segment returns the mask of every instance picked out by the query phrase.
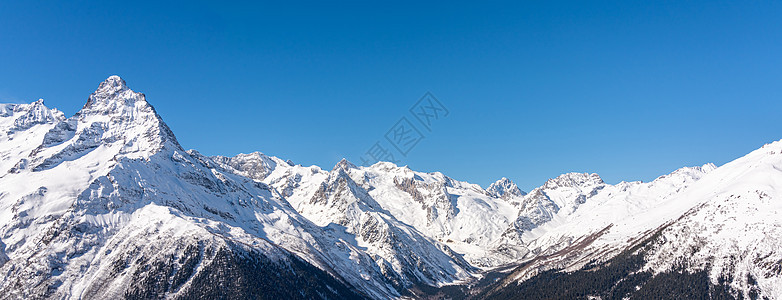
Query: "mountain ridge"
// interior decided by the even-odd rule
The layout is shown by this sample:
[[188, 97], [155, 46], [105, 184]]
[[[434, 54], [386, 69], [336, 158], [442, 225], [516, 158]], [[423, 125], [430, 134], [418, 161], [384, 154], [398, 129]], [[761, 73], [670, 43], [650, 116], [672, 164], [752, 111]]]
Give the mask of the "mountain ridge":
[[[229, 293], [236, 297], [253, 297], [264, 291], [287, 297], [368, 298], [430, 297], [448, 290], [461, 290], [459, 298], [503, 293], [480, 294], [477, 290], [518, 292], [513, 283], [534, 286], [542, 274], [572, 281], [577, 277], [557, 277], [564, 272], [581, 272], [585, 267], [612, 270], [601, 262], [617, 261], [625, 253], [638, 258], [636, 271], [649, 276], [638, 283], [653, 287], [656, 276], [672, 276], [684, 262], [684, 271], [698, 272], [713, 286], [727, 286], [732, 296], [779, 296], [782, 254], [771, 249], [782, 237], [777, 218], [782, 187], [778, 172], [782, 169], [782, 142], [774, 142], [721, 167], [711, 164], [677, 169], [650, 182], [606, 183], [595, 173], [565, 173], [526, 193], [505, 177], [485, 188], [435, 172], [425, 173], [384, 161], [365, 168], [341, 159], [330, 171], [259, 153], [207, 157], [194, 150], [184, 150], [172, 132], [142, 93], [134, 92], [119, 76], [111, 76], [99, 85], [81, 110], [67, 119], [59, 110], [46, 108], [41, 100], [28, 104], [0, 104], [0, 271], [4, 277], [0, 289], [8, 298], [153, 297], [181, 298]], [[309, 284], [298, 296], [287, 293], [298, 287], [284, 285], [285, 280]], [[276, 279], [277, 286], [264, 286], [258, 278]], [[697, 251], [680, 252], [675, 245], [689, 245]], [[203, 286], [209, 279], [221, 282], [218, 287]], [[656, 243], [640, 247], [654, 233]], [[243, 284], [217, 280], [221, 276]], [[250, 284], [261, 284], [263, 289], [251, 289]], [[492, 283], [485, 280], [496, 277], [503, 279]]]

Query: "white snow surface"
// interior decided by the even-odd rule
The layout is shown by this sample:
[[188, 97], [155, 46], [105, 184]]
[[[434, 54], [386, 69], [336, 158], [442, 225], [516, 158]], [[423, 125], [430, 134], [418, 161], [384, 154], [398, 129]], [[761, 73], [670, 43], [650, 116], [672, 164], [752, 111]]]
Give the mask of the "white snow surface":
[[[6, 294], [22, 298], [39, 297], [46, 294], [50, 286], [56, 287], [53, 298], [80, 298], [85, 295], [111, 296], [112, 291], [123, 290], [130, 282], [118, 276], [106, 284], [96, 280], [116, 257], [138, 256], [158, 257], [197, 241], [212, 244], [228, 240], [251, 246], [272, 258], [284, 259], [289, 251], [377, 298], [398, 296], [398, 291], [388, 284], [386, 277], [366, 253], [349, 242], [312, 223], [298, 213], [280, 196], [266, 185], [215, 167], [211, 160], [182, 150], [171, 132], [141, 94], [131, 91], [119, 77], [112, 76], [100, 85], [83, 109], [69, 119], [55, 118], [3, 137], [3, 165], [17, 165], [0, 177], [0, 236], [9, 260], [2, 265], [3, 280], [0, 289]], [[4, 117], [18, 119], [20, 114], [13, 113]], [[2, 125], [17, 123], [4, 118]], [[0, 131], [9, 132], [9, 127], [1, 127]], [[131, 267], [123, 275], [134, 272]]]
[[[59, 110], [46, 108], [41, 100], [28, 104], [0, 104], [0, 256], [1, 292], [20, 297], [41, 296], [54, 286], [53, 298], [117, 297], [132, 282], [130, 273], [143, 266], [133, 264], [123, 273], [116, 274], [111, 264], [129, 257], [175, 255], [196, 242], [219, 248], [237, 242], [282, 262], [293, 254], [375, 298], [396, 298], [403, 290], [419, 284], [438, 286], [471, 281], [480, 276], [480, 270], [515, 264], [562, 250], [606, 228], [583, 252], [591, 258], [605, 259], [652, 231], [662, 228], [663, 241], [648, 255], [646, 269], [660, 273], [682, 264], [694, 271], [708, 268], [714, 283], [725, 274], [732, 274], [731, 286], [746, 295], [753, 288], [769, 298], [782, 298], [782, 217], [782, 142], [775, 142], [719, 168], [712, 164], [682, 168], [649, 182], [605, 183], [597, 174], [565, 173], [526, 193], [505, 177], [486, 188], [453, 179], [439, 172], [424, 173], [383, 161], [369, 167], [357, 167], [344, 159], [329, 171], [316, 166], [303, 166], [258, 152], [230, 157], [206, 157], [193, 150], [183, 151], [173, 134], [141, 93], [133, 92], [120, 77], [112, 76], [98, 86], [83, 109], [68, 119]], [[748, 275], [757, 281], [756, 287], [747, 282]]]

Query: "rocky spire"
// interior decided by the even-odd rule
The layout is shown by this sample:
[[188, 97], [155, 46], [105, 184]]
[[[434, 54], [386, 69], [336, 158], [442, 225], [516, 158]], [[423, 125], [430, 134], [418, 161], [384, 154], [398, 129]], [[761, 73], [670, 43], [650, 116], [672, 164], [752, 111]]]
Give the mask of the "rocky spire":
[[522, 196], [526, 194], [526, 193], [520, 190], [514, 182], [503, 176], [501, 179], [491, 184], [486, 190], [489, 195], [505, 199], [508, 199], [515, 196]]

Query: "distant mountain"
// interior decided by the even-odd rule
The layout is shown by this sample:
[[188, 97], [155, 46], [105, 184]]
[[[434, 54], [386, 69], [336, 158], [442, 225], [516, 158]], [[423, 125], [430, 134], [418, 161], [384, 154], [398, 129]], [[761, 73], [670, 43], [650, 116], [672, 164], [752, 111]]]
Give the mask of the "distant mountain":
[[503, 177], [501, 179], [491, 184], [485, 191], [491, 196], [500, 198], [507, 199], [514, 197], [524, 196], [526, 193], [520, 190], [515, 183], [507, 178]]
[[[595, 297], [600, 298], [769, 298], [774, 299], [782, 296], [782, 227], [780, 223], [782, 171], [782, 140], [765, 146], [743, 157], [718, 168], [711, 164], [694, 168], [684, 168], [649, 183], [623, 183], [618, 190], [603, 190], [590, 201], [596, 204], [590, 215], [575, 216], [563, 225], [582, 229], [554, 228], [540, 237], [549, 240], [569, 235], [582, 237], [559, 251], [528, 260], [503, 280], [485, 291], [484, 298], [522, 298], [526, 299]], [[696, 180], [686, 188], [677, 188], [677, 184], [689, 180]], [[602, 227], [606, 227], [589, 235], [582, 233]], [[620, 218], [613, 214], [624, 211]], [[598, 197], [607, 192], [606, 199]]]
[[597, 174], [566, 173], [526, 193], [505, 177], [485, 188], [439, 174], [418, 172], [386, 162], [360, 168], [344, 159], [328, 171], [259, 153], [208, 157], [182, 147], [143, 94], [132, 91], [120, 77], [112, 76], [98, 86], [82, 109], [70, 118], [38, 101], [28, 104], [0, 104], [0, 275], [0, 299], [163, 298], [298, 298], [350, 299], [425, 298], [665, 298], [782, 298], [782, 201], [782, 142], [775, 142], [723, 166], [684, 167], [650, 182], [605, 183]]

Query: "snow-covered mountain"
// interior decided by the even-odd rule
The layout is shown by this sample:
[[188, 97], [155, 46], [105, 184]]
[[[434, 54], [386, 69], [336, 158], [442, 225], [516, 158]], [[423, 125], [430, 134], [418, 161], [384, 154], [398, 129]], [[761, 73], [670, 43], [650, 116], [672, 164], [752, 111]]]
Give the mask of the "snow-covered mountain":
[[[493, 196], [477, 185], [454, 180], [440, 173], [426, 173], [418, 172], [386, 162], [380, 162], [370, 167], [358, 167], [344, 160], [329, 172], [314, 166], [310, 167], [278, 163], [264, 165], [273, 167], [257, 173], [269, 175], [254, 178], [270, 185], [282, 193], [291, 204], [303, 215], [314, 222], [321, 225], [350, 223], [357, 220], [354, 210], [374, 212], [393, 224], [390, 228], [398, 228], [424, 237], [427, 241], [447, 254], [454, 251], [474, 266], [483, 267], [492, 266], [506, 262], [492, 253], [488, 248], [491, 242], [498, 238], [515, 217], [517, 209], [510, 203], [508, 195], [519, 197], [524, 194], [517, 189], [504, 196]], [[240, 155], [233, 158], [215, 157], [214, 161], [222, 161], [227, 166], [246, 166], [251, 161], [281, 161], [281, 159], [257, 153], [252, 157]], [[236, 174], [247, 174], [247, 170], [237, 169]], [[462, 258], [453, 258], [458, 263]], [[466, 276], [453, 279], [468, 279]]]
[[[782, 142], [775, 142], [719, 168], [711, 164], [683, 168], [649, 182], [605, 183], [597, 174], [566, 173], [526, 193], [505, 177], [485, 188], [435, 173], [418, 172], [386, 162], [360, 168], [345, 160], [326, 170], [259, 153], [207, 157], [194, 150], [185, 151], [143, 94], [132, 91], [121, 78], [113, 76], [102, 82], [81, 110], [70, 118], [38, 101], [28, 104], [0, 104], [0, 275], [0, 298], [213, 298], [217, 296], [307, 298], [385, 298], [438, 296], [555, 298], [647, 296], [674, 277], [698, 283], [673, 294], [696, 291], [727, 297], [782, 297], [782, 225], [780, 221], [782, 181]], [[573, 289], [557, 288], [565, 283]]]
[[517, 197], [526, 195], [526, 193], [520, 190], [517, 185], [506, 177], [502, 177], [501, 179], [491, 184], [486, 190], [489, 196], [498, 197], [504, 199], [509, 199], [513, 197]]
[[[693, 168], [683, 168], [649, 183], [623, 183], [602, 189], [573, 214], [561, 221], [550, 222], [528, 233], [533, 240], [526, 245], [542, 253], [530, 259], [482, 297], [495, 298], [538, 298], [547, 290], [550, 297], [576, 297], [576, 295], [605, 298], [639, 297], [644, 298], [696, 297], [701, 298], [763, 298], [774, 299], [782, 297], [782, 206], [780, 190], [782, 184], [782, 140], [767, 145], [743, 157], [718, 168], [710, 164]], [[569, 291], [555, 290], [564, 285], [572, 287]]]
[[[3, 280], [0, 294], [15, 298], [99, 298], [163, 296], [172, 297], [206, 296], [211, 292], [195, 282], [225, 275], [224, 279], [209, 283], [231, 286], [240, 282], [267, 282], [260, 275], [270, 278], [267, 283], [291, 281], [289, 285], [278, 284], [267, 288], [271, 294], [317, 295], [382, 297], [397, 295], [368, 255], [348, 242], [303, 218], [275, 191], [264, 184], [210, 166], [211, 161], [184, 151], [142, 94], [131, 91], [119, 77], [112, 76], [100, 85], [81, 111], [66, 120], [57, 112], [46, 109], [41, 102], [6, 109], [1, 138], [4, 173], [0, 179], [2, 190], [0, 194], [0, 234], [9, 260], [2, 265]], [[309, 289], [297, 294], [294, 282], [312, 282]], [[248, 272], [226, 274], [240, 270], [231, 267], [251, 261]], [[251, 295], [250, 287], [236, 287], [236, 295]]]

